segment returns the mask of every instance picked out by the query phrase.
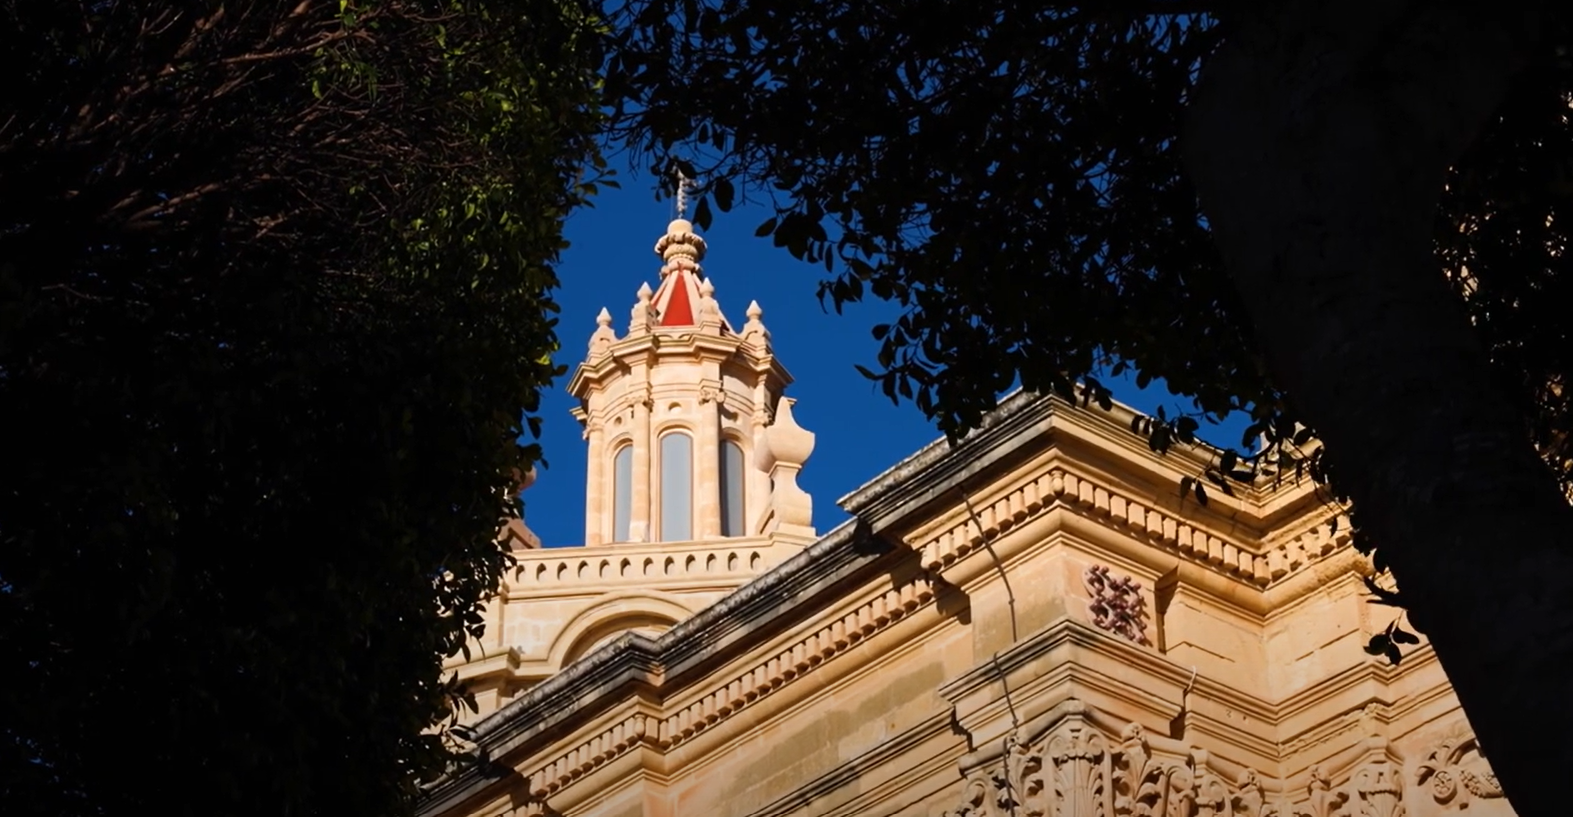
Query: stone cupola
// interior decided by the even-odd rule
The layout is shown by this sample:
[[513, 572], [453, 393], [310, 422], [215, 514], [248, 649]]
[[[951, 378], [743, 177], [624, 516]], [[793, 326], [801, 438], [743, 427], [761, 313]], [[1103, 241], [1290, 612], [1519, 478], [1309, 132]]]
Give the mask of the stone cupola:
[[618, 336], [607, 308], [599, 313], [586, 358], [573, 375], [568, 390], [581, 401], [573, 413], [582, 424], [588, 447], [585, 544], [691, 541], [766, 535], [804, 545], [814, 539], [811, 499], [796, 483], [796, 476], [813, 449], [814, 435], [798, 426], [791, 413], [792, 399], [782, 395], [793, 379], [776, 358], [758, 303], [750, 303], [742, 329], [734, 328], [719, 308], [714, 286], [701, 267], [708, 246], [689, 221], [677, 217], [654, 246], [662, 261], [659, 284], [653, 291], [647, 282], [638, 289], [625, 335]]

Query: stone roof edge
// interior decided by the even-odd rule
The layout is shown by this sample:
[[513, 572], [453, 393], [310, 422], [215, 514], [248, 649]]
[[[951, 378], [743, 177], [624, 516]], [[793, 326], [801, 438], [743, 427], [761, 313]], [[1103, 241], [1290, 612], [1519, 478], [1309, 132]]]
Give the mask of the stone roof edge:
[[931, 442], [840, 499], [836, 503], [854, 517], [863, 520], [876, 531], [883, 530], [896, 516], [912, 509], [913, 501], [923, 505], [945, 489], [991, 466], [998, 460], [1016, 451], [1009, 443], [1024, 432], [1048, 430], [1047, 423], [1052, 413], [1052, 398], [1018, 389], [1003, 399], [995, 409], [984, 416], [978, 428], [955, 443], [943, 438]]
[[476, 724], [472, 730], [478, 742], [511, 733], [510, 724], [527, 718], [534, 709], [560, 708], [561, 696], [582, 684], [616, 679], [628, 663], [646, 659], [658, 671], [686, 657], [703, 643], [716, 641], [712, 632], [720, 628], [729, 632], [728, 619], [741, 613], [745, 616], [773, 600], [771, 591], [788, 591], [773, 595], [776, 599], [832, 570], [854, 552], [840, 546], [851, 539], [857, 521], [851, 519], [790, 558], [652, 640], [644, 636], [618, 638], [568, 666]]
[[[1041, 424], [1044, 430], [1057, 415], [1092, 435], [1127, 450], [1147, 455], [1146, 439], [1123, 433], [1135, 418], [1149, 416], [1117, 400], [1110, 410], [1084, 408], [1054, 393], [1033, 393], [1019, 388], [1002, 399], [997, 408], [984, 416], [978, 428], [953, 445], [942, 436], [836, 501], [852, 516], [866, 520], [875, 530], [880, 530], [902, 505], [916, 500], [921, 504], [936, 497], [940, 486], [955, 485], [1014, 451], [1008, 441], [1029, 426]], [[1226, 504], [1238, 505], [1257, 526], [1271, 527], [1304, 510], [1305, 500], [1280, 507], [1274, 504], [1300, 491], [1294, 479], [1278, 485], [1272, 477], [1262, 476], [1251, 486], [1236, 486], [1239, 496]], [[1151, 454], [1150, 467], [1184, 470], [1201, 468], [1213, 462], [1225, 450], [1199, 437], [1193, 444], [1177, 445], [1165, 455]], [[984, 462], [949, 455], [959, 451], [996, 453]]]
[[[451, 772], [431, 785], [420, 799], [416, 812], [422, 815], [439, 813], [499, 777], [491, 761], [499, 755], [495, 744], [525, 729], [507, 729], [510, 725], [524, 722], [527, 727], [548, 728], [604, 689], [644, 676], [649, 677], [659, 672], [658, 646], [651, 638], [629, 631], [573, 663], [470, 728], [468, 738], [476, 744], [476, 763]], [[558, 717], [550, 717], [548, 712], [532, 712], [543, 702], [551, 702]]]

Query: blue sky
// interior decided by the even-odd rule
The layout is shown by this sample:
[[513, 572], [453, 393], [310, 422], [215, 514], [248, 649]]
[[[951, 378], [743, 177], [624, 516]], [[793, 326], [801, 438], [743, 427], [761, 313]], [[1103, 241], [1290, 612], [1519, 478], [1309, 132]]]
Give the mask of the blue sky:
[[[786, 393], [798, 399], [793, 411], [800, 424], [817, 435], [815, 451], [800, 476], [800, 485], [813, 496], [816, 528], [827, 531], [847, 518], [834, 501], [939, 435], [911, 402], [894, 405], [852, 367], [855, 362], [873, 368], [877, 345], [870, 333], [872, 325], [893, 320], [897, 309], [881, 301], [852, 305], [841, 316], [821, 308], [814, 294], [824, 268], [802, 263], [752, 233], [771, 213], [743, 204], [729, 213], [718, 214], [705, 236], [709, 250], [703, 265], [726, 317], [739, 326], [750, 299], [759, 301], [778, 356], [796, 380]], [[671, 200], [656, 201], [649, 174], [623, 174], [621, 190], [602, 189], [593, 208], [581, 209], [569, 218], [566, 234], [571, 244], [559, 264], [560, 343], [557, 362], [572, 369], [583, 357], [598, 312], [604, 306], [612, 312], [615, 328], [622, 334], [640, 282], [659, 283], [659, 261], [652, 248], [674, 213]], [[549, 467], [540, 468], [536, 483], [524, 493], [526, 522], [548, 547], [582, 544], [586, 463], [580, 427], [568, 414], [576, 402], [566, 393], [566, 375], [542, 399], [542, 444]], [[1129, 381], [1106, 382], [1118, 399], [1150, 414], [1160, 402], [1171, 407], [1181, 403], [1157, 382], [1141, 392]], [[1208, 437], [1237, 444], [1244, 420], [1206, 429]]]

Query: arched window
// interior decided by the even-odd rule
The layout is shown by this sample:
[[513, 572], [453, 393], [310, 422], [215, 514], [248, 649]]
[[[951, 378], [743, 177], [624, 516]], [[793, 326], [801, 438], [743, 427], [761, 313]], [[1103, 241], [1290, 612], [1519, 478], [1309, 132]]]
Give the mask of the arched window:
[[632, 457], [633, 449], [632, 445], [624, 445], [615, 453], [613, 467], [613, 483], [614, 521], [613, 542], [627, 542], [630, 537], [631, 505]]
[[692, 539], [692, 444], [689, 435], [681, 433], [670, 433], [660, 438], [661, 511], [659, 539], [663, 541], [684, 541]]
[[720, 464], [721, 535], [726, 536], [744, 536], [744, 462], [742, 449], [735, 441], [727, 440], [722, 443]]

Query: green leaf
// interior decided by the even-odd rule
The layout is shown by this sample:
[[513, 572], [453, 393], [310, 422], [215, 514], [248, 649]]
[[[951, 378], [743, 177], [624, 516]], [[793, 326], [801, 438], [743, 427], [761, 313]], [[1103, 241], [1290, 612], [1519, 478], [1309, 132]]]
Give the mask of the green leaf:
[[735, 191], [731, 182], [725, 178], [718, 178], [715, 182], [712, 191], [718, 208], [723, 212], [729, 212], [733, 207]]
[[712, 222], [712, 214], [708, 197], [700, 199], [696, 207], [694, 217], [694, 223], [702, 230], [708, 230]]

